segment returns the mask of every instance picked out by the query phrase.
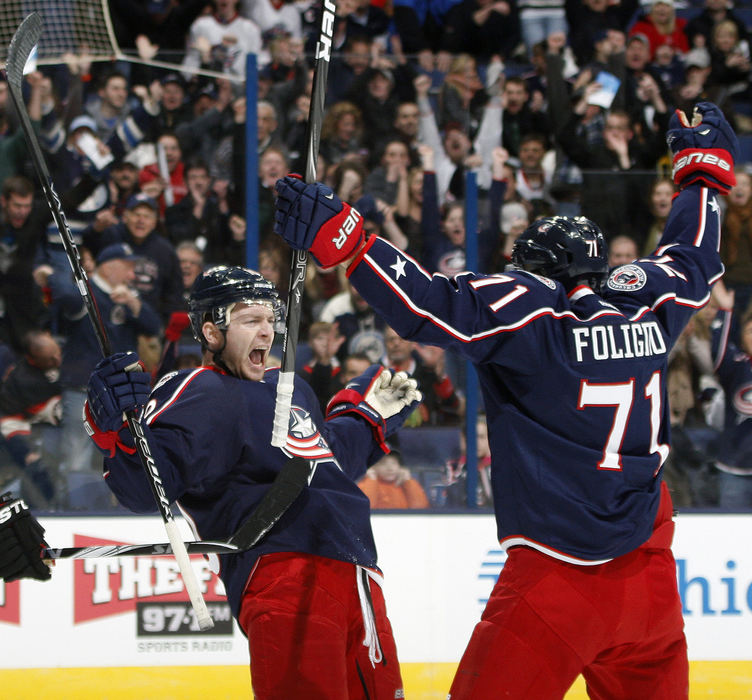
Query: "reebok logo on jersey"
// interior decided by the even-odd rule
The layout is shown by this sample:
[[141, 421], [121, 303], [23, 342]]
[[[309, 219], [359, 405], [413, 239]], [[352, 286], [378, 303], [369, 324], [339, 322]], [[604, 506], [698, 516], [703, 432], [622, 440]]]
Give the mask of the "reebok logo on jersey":
[[332, 241], [337, 249], [341, 250], [347, 241], [348, 238], [356, 228], [361, 218], [359, 212], [352, 207], [347, 217], [339, 229], [337, 237], [332, 239]]
[[646, 275], [644, 270], [638, 266], [629, 264], [618, 267], [610, 274], [607, 284], [608, 288], [617, 291], [634, 291], [644, 288], [646, 281]]

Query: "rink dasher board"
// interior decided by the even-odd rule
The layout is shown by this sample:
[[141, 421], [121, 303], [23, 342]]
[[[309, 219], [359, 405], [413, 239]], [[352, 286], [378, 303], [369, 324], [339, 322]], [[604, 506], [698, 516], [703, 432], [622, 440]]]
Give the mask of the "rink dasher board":
[[[0, 582], [0, 668], [46, 668], [247, 665], [247, 641], [230, 617], [221, 582], [210, 570], [208, 561], [199, 555], [191, 559], [217, 626], [210, 634], [197, 631], [176, 565], [170, 556], [57, 561], [51, 582]], [[373, 515], [373, 526], [385, 580], [385, 597], [402, 663], [457, 663], [505, 559], [496, 541], [494, 518], [488, 514], [461, 515], [377, 514]], [[677, 561], [677, 578], [683, 602], [690, 660], [752, 660], [752, 549], [748, 547], [748, 534], [752, 529], [752, 515], [679, 514], [673, 550]], [[163, 538], [161, 521], [155, 516], [42, 518], [49, 542], [56, 547], [155, 542]], [[191, 538], [186, 523], [178, 521], [186, 539]]]

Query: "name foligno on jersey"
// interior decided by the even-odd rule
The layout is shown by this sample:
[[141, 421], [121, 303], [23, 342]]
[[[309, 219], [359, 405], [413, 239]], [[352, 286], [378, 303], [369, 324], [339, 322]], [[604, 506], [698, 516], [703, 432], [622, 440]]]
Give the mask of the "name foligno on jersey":
[[574, 354], [577, 362], [587, 362], [596, 360], [623, 359], [639, 358], [667, 353], [667, 346], [656, 320], [610, 325], [597, 325], [573, 327], [572, 331]]

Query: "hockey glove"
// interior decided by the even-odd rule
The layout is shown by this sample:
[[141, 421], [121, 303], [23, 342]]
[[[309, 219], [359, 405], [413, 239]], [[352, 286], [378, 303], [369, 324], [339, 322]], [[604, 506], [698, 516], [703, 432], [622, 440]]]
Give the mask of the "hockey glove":
[[707, 101], [696, 104], [691, 123], [682, 111], [677, 110], [670, 120], [667, 141], [673, 155], [673, 180], [682, 189], [696, 181], [716, 189], [725, 195], [735, 184], [734, 164], [739, 152], [739, 144], [736, 135], [719, 108]]
[[422, 394], [417, 388], [417, 382], [402, 372], [392, 373], [381, 365], [373, 365], [361, 375], [353, 380], [333, 397], [327, 407], [327, 420], [343, 414], [353, 413], [363, 418], [371, 424], [376, 440], [385, 452], [390, 452], [384, 440], [398, 429], [422, 399]]
[[50, 568], [41, 558], [42, 549], [48, 546], [43, 537], [45, 530], [31, 513], [22, 499], [15, 499], [9, 492], [0, 496], [0, 579], [10, 582], [23, 578], [31, 578], [39, 580], [48, 580], [51, 576]]
[[119, 440], [118, 433], [124, 422], [124, 413], [142, 407], [148, 399], [151, 387], [151, 376], [144, 371], [135, 352], [128, 353], [117, 353], [103, 360], [98, 364], [90, 377], [83, 419], [86, 431], [100, 450], [108, 456], [113, 457], [117, 446], [123, 447], [127, 452], [132, 453], [132, 449], [125, 447]]
[[277, 197], [274, 230], [294, 249], [308, 250], [318, 265], [324, 269], [330, 269], [354, 256], [365, 240], [362, 215], [348, 204], [342, 202], [330, 188], [320, 183], [305, 184], [298, 175], [289, 175], [276, 182]]

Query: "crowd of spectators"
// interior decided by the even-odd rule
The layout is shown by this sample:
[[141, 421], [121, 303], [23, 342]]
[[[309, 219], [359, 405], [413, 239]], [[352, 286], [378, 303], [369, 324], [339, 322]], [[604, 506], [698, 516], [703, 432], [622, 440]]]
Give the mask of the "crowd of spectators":
[[[587, 215], [601, 226], [611, 248], [611, 265], [624, 264], [653, 249], [665, 222], [674, 192], [664, 135], [672, 111], [705, 99], [718, 103], [745, 143], [752, 139], [749, 34], [752, 18], [728, 0], [438, 0], [343, 0], [337, 10], [318, 168], [319, 177], [363, 214], [367, 228], [428, 263], [430, 271], [451, 275], [466, 269], [465, 239], [477, 235], [480, 272], [500, 272], [509, 261], [514, 238], [539, 216]], [[245, 263], [247, 230], [246, 179], [258, 181], [258, 195], [259, 270], [286, 295], [289, 252], [272, 232], [275, 180], [303, 167], [319, 6], [309, 0], [183, 0], [177, 1], [110, 0], [113, 25], [121, 46], [139, 56], [139, 62], [91, 62], [84, 47], [25, 77], [24, 97], [115, 350], [137, 349], [156, 379], [170, 369], [195, 366], [198, 352], [186, 323], [186, 296], [196, 275], [209, 265]], [[80, 423], [82, 391], [100, 353], [71, 278], [69, 264], [32, 170], [5, 83], [0, 83], [0, 373], [1, 486], [15, 479], [34, 506], [53, 509], [85, 507], [88, 497], [70, 493], [99, 472]], [[752, 294], [752, 164], [744, 148], [735, 188], [723, 203], [725, 282], [721, 320], [699, 314], [671, 364], [672, 423], [678, 440], [666, 473], [681, 505], [752, 508], [752, 486], [734, 501], [725, 482], [734, 477], [752, 482], [752, 464], [727, 465], [718, 454], [718, 437], [739, 423], [737, 442], [751, 420], [724, 403], [723, 357], [749, 352], [744, 336]], [[464, 411], [463, 366], [449, 353], [403, 341], [374, 314], [340, 272], [308, 267], [299, 373], [316, 388], [323, 408], [334, 391], [374, 361], [416, 375], [426, 400], [401, 431], [404, 444], [424, 426], [460, 432]], [[436, 484], [423, 483], [432, 505], [459, 505], [464, 466], [463, 454], [454, 454]], [[258, 173], [246, 173], [246, 110], [256, 109]], [[247, 53], [257, 55], [258, 85], [248, 92], [245, 83]], [[392, 486], [410, 482], [403, 465], [388, 464]], [[465, 214], [470, 204], [477, 213], [477, 231], [467, 231]], [[476, 175], [477, 198], [466, 198], [467, 173]], [[477, 504], [488, 506], [488, 484], [481, 478]], [[722, 343], [714, 329], [722, 322], [730, 331]], [[175, 65], [171, 71], [149, 65], [150, 59]], [[380, 484], [378, 468], [368, 476], [371, 487]]]

